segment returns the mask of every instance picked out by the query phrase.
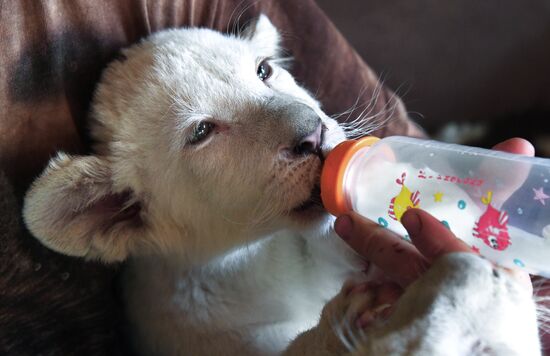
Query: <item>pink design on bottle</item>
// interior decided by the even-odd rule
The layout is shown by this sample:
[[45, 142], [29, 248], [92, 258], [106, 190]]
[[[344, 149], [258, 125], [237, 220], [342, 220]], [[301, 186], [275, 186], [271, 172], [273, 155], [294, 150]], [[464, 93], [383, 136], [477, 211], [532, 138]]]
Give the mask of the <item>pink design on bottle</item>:
[[502, 251], [509, 247], [511, 243], [507, 226], [509, 217], [507, 211], [500, 211], [494, 208], [491, 204], [492, 196], [492, 192], [488, 191], [487, 197], [482, 197], [482, 202], [488, 207], [484, 213], [475, 224], [473, 235], [474, 237], [482, 239], [485, 244], [494, 249]]
[[538, 201], [543, 205], [545, 205], [545, 200], [550, 199], [550, 196], [544, 193], [544, 189], [545, 188], [541, 187], [538, 189], [532, 188], [533, 191], [535, 195], [533, 199]]
[[388, 213], [391, 218], [397, 221], [399, 221], [406, 210], [410, 208], [417, 208], [420, 206], [419, 191], [411, 192], [404, 184], [406, 176], [405, 172], [401, 175], [401, 179], [396, 179], [396, 183], [402, 186], [400, 193], [396, 196], [391, 199]]

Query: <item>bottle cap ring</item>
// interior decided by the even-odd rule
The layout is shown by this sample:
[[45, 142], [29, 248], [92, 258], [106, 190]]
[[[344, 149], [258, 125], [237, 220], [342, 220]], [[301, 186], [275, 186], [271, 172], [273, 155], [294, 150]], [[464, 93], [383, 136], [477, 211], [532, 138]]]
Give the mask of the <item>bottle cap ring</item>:
[[373, 136], [369, 136], [358, 140], [348, 140], [341, 143], [334, 148], [328, 155], [324, 163], [321, 175], [321, 199], [326, 210], [333, 215], [338, 216], [351, 210], [352, 208], [348, 203], [344, 193], [344, 179], [346, 170], [350, 161], [356, 152], [366, 147], [370, 147], [381, 139]]

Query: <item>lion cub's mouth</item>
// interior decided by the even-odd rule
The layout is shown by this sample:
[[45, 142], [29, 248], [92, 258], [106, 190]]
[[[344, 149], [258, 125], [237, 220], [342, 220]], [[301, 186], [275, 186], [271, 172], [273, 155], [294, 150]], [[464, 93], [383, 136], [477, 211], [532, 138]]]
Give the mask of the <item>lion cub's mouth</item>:
[[[308, 199], [302, 202], [291, 210], [291, 215], [299, 218], [302, 220], [311, 220], [325, 213], [326, 211], [323, 206], [321, 197], [320, 180], [320, 175], [322, 167], [324, 163], [325, 158], [320, 146], [315, 153], [321, 164], [321, 168], [319, 170], [318, 175], [312, 188]], [[327, 128], [323, 126], [321, 133], [321, 140], [320, 144], [321, 146], [324, 139], [326, 129]]]
[[325, 212], [322, 202], [320, 192], [320, 186], [317, 182], [312, 189], [311, 193], [309, 198], [296, 207], [291, 211], [292, 215], [296, 215], [306, 217], [312, 217], [316, 216]]

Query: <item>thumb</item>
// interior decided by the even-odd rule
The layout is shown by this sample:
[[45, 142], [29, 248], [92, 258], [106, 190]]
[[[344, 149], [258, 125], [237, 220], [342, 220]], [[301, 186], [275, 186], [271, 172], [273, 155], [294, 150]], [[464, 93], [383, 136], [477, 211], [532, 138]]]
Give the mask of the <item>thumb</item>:
[[473, 252], [470, 247], [460, 240], [444, 225], [437, 219], [425, 211], [418, 209], [409, 209], [403, 216], [401, 220], [402, 224], [406, 228], [413, 243], [420, 252], [427, 260], [431, 262], [442, 255], [447, 253], [456, 252]]

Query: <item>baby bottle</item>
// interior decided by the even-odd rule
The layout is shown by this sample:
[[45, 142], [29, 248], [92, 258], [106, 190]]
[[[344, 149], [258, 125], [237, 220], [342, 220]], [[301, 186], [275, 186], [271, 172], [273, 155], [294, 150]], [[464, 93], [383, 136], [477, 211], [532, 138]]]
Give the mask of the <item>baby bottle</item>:
[[352, 210], [399, 234], [405, 239], [410, 239], [399, 220], [408, 208], [420, 208], [430, 213], [474, 250], [497, 264], [507, 267], [520, 267], [531, 273], [550, 277], [550, 160], [452, 144], [396, 136], [379, 139], [375, 137], [346, 141], [334, 148], [325, 161], [321, 179], [321, 195], [325, 208], [335, 216]]

